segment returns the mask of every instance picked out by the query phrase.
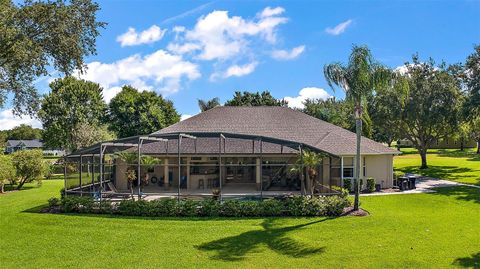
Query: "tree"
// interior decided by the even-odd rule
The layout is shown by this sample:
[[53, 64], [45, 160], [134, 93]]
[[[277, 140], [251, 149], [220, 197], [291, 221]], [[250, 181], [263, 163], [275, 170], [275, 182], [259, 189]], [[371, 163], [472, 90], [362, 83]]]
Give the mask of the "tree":
[[198, 99], [198, 105], [201, 111], [203, 112], [213, 108], [217, 106], [220, 106], [220, 99], [217, 97], [213, 98], [209, 100], [206, 100]]
[[110, 127], [120, 138], [151, 133], [159, 130], [177, 122], [180, 120], [180, 116], [174, 107], [172, 102], [163, 98], [162, 96], [150, 91], [146, 91], [140, 92], [136, 89], [130, 86], [124, 86], [121, 92], [114, 97], [109, 104], [110, 112]]
[[0, 1], [0, 106], [4, 105], [8, 94], [13, 94], [14, 111], [18, 114], [24, 113], [33, 114], [38, 107], [39, 101], [38, 94], [32, 84], [36, 77], [49, 75], [52, 67], [60, 72], [68, 75], [77, 70], [84, 70], [84, 57], [91, 55], [96, 53], [95, 45], [96, 39], [99, 34], [98, 29], [104, 27], [105, 23], [96, 21], [96, 14], [99, 9], [98, 5], [90, 0], [74, 0], [68, 1], [64, 0], [48, 1], [27, 1], [23, 4], [17, 5], [8, 0]]
[[22, 124], [16, 127], [15, 127], [8, 131], [8, 139], [19, 140], [24, 140], [41, 139], [42, 137], [42, 130], [38, 128], [32, 128], [32, 126], [24, 124]]
[[[348, 130], [355, 132], [355, 123], [354, 116], [351, 112], [353, 109], [353, 104], [345, 100], [338, 100], [333, 97], [325, 100], [321, 99], [308, 99], [304, 102], [304, 106], [303, 112], [309, 115], [341, 127]], [[368, 113], [362, 113], [362, 120], [364, 128], [362, 128], [362, 132], [364, 136], [371, 137], [372, 131], [372, 123], [370, 117]]]
[[20, 150], [12, 154], [12, 161], [16, 171], [16, 174], [19, 179], [17, 189], [21, 189], [24, 184], [31, 182], [34, 180], [41, 180], [41, 177], [45, 174], [46, 170], [46, 166], [43, 158], [43, 154], [41, 150]]
[[79, 145], [83, 145], [83, 142], [78, 140], [78, 130], [86, 126], [99, 126], [103, 122], [106, 115], [107, 107], [102, 94], [102, 89], [98, 84], [84, 80], [80, 80], [72, 77], [65, 77], [67, 78], [58, 79], [50, 84], [51, 92], [44, 98], [38, 115], [44, 127], [44, 141], [46, 146], [54, 148], [63, 148], [73, 151], [77, 149]]
[[270, 92], [267, 91], [252, 93], [246, 91], [242, 92], [236, 91], [233, 98], [230, 100], [226, 101], [225, 106], [285, 106], [285, 108], [288, 104], [288, 102], [282, 99], [277, 99], [272, 96]]
[[325, 77], [330, 87], [335, 90], [334, 85], [340, 87], [345, 91], [347, 100], [351, 101], [354, 105], [357, 141], [356, 146], [356, 159], [354, 185], [355, 193], [354, 210], [359, 210], [359, 187], [361, 150], [362, 120], [363, 108], [366, 103], [366, 99], [375, 91], [379, 88], [384, 87], [389, 82], [390, 72], [388, 70], [375, 61], [369, 49], [365, 46], [358, 46], [354, 45], [347, 65], [338, 62], [325, 65], [324, 70]]
[[418, 56], [414, 55], [412, 63], [405, 63], [406, 70], [405, 74], [397, 76], [396, 81], [406, 87], [405, 91], [406, 93], [402, 102], [401, 122], [400, 127], [405, 137], [410, 140], [420, 155], [422, 161], [420, 169], [428, 168], [427, 161], [427, 151], [433, 142], [439, 140], [444, 139], [456, 130], [460, 121], [460, 116], [463, 99], [457, 79], [447, 71], [444, 64], [436, 66], [432, 59], [426, 62], [420, 62]]
[[133, 182], [138, 179], [137, 178], [136, 169], [136, 164], [138, 164], [138, 158], [137, 154], [129, 152], [123, 151], [115, 153], [115, 158], [120, 160], [124, 162], [125, 163], [127, 167], [125, 173], [125, 174], [131, 194], [131, 198], [134, 199], [133, 190]]
[[465, 105], [466, 109], [466, 119], [472, 128], [472, 132], [477, 142], [477, 153], [480, 154], [480, 89], [480, 45], [476, 45], [474, 48], [474, 52], [470, 55], [468, 57], [465, 64], [465, 70], [464, 83], [466, 87], [467, 91], [467, 100]]
[[375, 141], [387, 143], [390, 148], [393, 141], [401, 138], [402, 132], [400, 128], [402, 105], [405, 99], [405, 87], [399, 82], [392, 87], [388, 87], [378, 88], [375, 94], [369, 100], [369, 109], [373, 124], [373, 137]]
[[81, 148], [85, 148], [97, 143], [108, 140], [112, 140], [116, 138], [115, 134], [108, 130], [108, 125], [93, 125], [86, 123], [79, 123], [72, 133], [72, 140], [74, 144], [74, 148], [80, 149]]
[[13, 165], [11, 157], [7, 155], [0, 155], [0, 193], [4, 193], [4, 185], [8, 182], [13, 182], [15, 177], [15, 169]]

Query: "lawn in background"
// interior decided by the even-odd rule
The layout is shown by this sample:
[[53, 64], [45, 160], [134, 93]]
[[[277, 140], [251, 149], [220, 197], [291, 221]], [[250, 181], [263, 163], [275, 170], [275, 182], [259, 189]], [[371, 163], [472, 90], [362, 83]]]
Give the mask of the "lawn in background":
[[399, 156], [394, 157], [394, 170], [404, 173], [412, 173], [464, 183], [471, 184], [480, 185], [480, 155], [475, 153], [475, 149], [465, 149], [464, 151], [449, 149], [434, 149], [428, 151], [427, 158], [428, 169], [419, 169], [421, 162], [420, 155], [413, 149], [409, 148], [401, 149], [403, 154]]
[[480, 262], [480, 190], [467, 187], [446, 188], [435, 194], [420, 194], [361, 197], [362, 206], [372, 214], [367, 217], [316, 218], [252, 218], [248, 219], [222, 218], [212, 219], [115, 217], [96, 215], [72, 215], [36, 213], [49, 197], [57, 195], [64, 182], [58, 181], [45, 181], [41, 187], [0, 195], [0, 268], [240, 268], [441, 268], [453, 266], [473, 267]]

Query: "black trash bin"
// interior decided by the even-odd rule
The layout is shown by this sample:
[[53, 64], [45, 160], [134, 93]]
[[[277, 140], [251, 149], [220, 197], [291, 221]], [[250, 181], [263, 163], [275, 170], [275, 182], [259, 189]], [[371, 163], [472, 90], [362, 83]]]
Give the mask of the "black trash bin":
[[398, 179], [398, 183], [400, 191], [403, 191], [408, 189], [408, 178], [404, 177], [399, 177]]
[[380, 192], [381, 190], [381, 184], [375, 184], [375, 190], [376, 192]]
[[416, 189], [416, 177], [413, 176], [408, 178], [409, 184], [409, 189]]

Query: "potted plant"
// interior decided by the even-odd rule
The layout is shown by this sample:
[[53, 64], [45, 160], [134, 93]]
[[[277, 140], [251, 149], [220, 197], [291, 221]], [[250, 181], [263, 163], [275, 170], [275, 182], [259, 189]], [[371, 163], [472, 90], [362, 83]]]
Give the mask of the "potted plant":
[[115, 154], [115, 158], [118, 159], [122, 160], [127, 166], [125, 173], [126, 178], [128, 183], [128, 187], [130, 191], [132, 199], [134, 198], [133, 191], [133, 182], [137, 179], [135, 163], [137, 162], [137, 156], [135, 153], [127, 152], [119, 152]]

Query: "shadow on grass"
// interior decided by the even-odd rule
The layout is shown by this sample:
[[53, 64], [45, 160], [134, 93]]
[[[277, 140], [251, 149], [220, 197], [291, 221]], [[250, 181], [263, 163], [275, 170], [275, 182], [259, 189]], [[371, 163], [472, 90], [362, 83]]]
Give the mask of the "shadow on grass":
[[455, 260], [453, 263], [453, 265], [459, 266], [467, 268], [480, 268], [480, 252], [476, 253], [471, 255], [471, 256], [460, 258], [455, 259]]
[[465, 151], [458, 150], [454, 150], [438, 149], [436, 153], [440, 156], [442, 157], [461, 158], [468, 158], [469, 161], [480, 161], [480, 154], [476, 154], [476, 152], [468, 149], [463, 150]]
[[[428, 169], [420, 169], [419, 166], [408, 166], [396, 169], [397, 171], [401, 171], [403, 173], [410, 173], [419, 174], [425, 176], [441, 179], [452, 180], [470, 177], [477, 177], [474, 175], [465, 175], [461, 173], [475, 172], [470, 168], [454, 166], [439, 166], [429, 165]], [[453, 175], [457, 173], [459, 175]], [[480, 176], [478, 179], [480, 180]]]
[[17, 185], [11, 185], [9, 184], [4, 186], [4, 190], [5, 192], [12, 191], [24, 191], [26, 190], [38, 188], [38, 186], [34, 185], [23, 185], [21, 189], [17, 190]]
[[427, 193], [430, 195], [439, 195], [450, 196], [454, 197], [458, 200], [467, 201], [473, 201], [480, 204], [480, 189], [478, 188], [471, 187], [467, 186], [457, 186], [453, 187], [442, 187], [433, 189], [437, 192]]
[[288, 237], [286, 233], [311, 225], [328, 220], [328, 218], [319, 220], [297, 225], [285, 227], [275, 227], [274, 219], [266, 219], [261, 225], [263, 229], [261, 230], [250, 231], [234, 236], [224, 238], [199, 245], [195, 247], [202, 251], [211, 251], [215, 253], [211, 258], [214, 259], [228, 261], [235, 261], [244, 259], [247, 254], [254, 251], [258, 246], [263, 244], [272, 250], [280, 254], [295, 258], [300, 258], [325, 252], [323, 247], [318, 248], [309, 246], [301, 242], [296, 241]]

